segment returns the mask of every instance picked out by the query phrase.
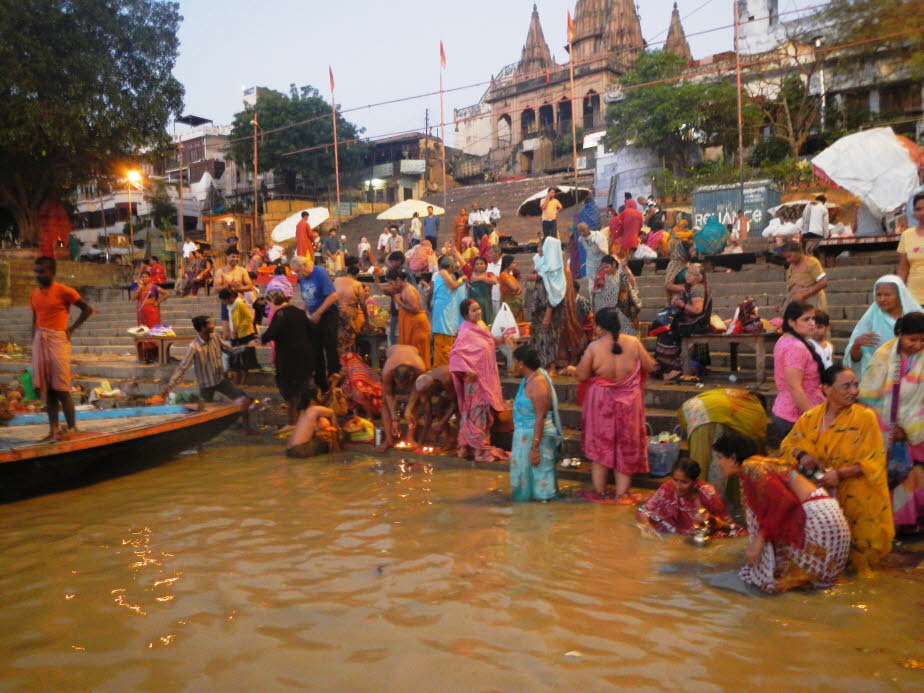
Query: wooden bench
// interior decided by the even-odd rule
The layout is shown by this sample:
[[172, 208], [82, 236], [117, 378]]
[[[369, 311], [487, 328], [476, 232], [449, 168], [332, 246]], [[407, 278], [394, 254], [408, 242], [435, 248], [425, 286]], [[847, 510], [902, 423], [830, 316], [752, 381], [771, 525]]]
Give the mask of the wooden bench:
[[730, 367], [732, 371], [738, 371], [738, 347], [742, 344], [748, 344], [753, 345], [756, 355], [756, 382], [759, 384], [763, 383], [766, 375], [766, 341], [769, 339], [774, 341], [778, 338], [778, 334], [774, 332], [763, 332], [755, 334], [736, 334], [732, 335], [718, 334], [701, 334], [682, 338], [681, 351], [682, 372], [686, 375], [691, 374], [691, 359], [690, 350], [694, 345], [701, 344], [720, 346], [728, 345], [730, 356]]
[[136, 349], [139, 343], [156, 343], [158, 351], [158, 365], [167, 365], [169, 360], [169, 355], [170, 347], [175, 344], [186, 344], [192, 341], [195, 337], [187, 336], [166, 336], [136, 335], [134, 338]]
[[837, 256], [844, 251], [855, 250], [891, 250], [896, 249], [901, 236], [894, 234], [892, 235], [868, 236], [831, 238], [823, 239], [813, 242], [814, 251], [819, 257], [826, 268], [835, 265]]

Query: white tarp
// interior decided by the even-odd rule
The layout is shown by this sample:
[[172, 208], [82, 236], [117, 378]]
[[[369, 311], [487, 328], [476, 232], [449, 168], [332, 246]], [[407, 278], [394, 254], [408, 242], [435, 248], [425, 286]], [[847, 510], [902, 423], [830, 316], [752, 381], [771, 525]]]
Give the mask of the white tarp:
[[812, 164], [838, 185], [859, 198], [873, 214], [881, 217], [905, 203], [910, 193], [919, 186], [916, 167], [907, 150], [896, 137], [890, 127], [872, 129], [843, 137], [812, 159]]

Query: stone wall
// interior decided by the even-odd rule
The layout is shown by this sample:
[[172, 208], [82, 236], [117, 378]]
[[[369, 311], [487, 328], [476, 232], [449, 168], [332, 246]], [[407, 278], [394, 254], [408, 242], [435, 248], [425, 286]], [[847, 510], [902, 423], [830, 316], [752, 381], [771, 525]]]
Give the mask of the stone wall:
[[[72, 287], [85, 294], [88, 300], [97, 300], [112, 292], [105, 289], [117, 289], [131, 282], [131, 271], [128, 266], [85, 262], [72, 262], [58, 259], [57, 264], [57, 281]], [[35, 250], [23, 256], [22, 252], [0, 254], [0, 264], [9, 268], [9, 290], [0, 300], [0, 304], [18, 306], [28, 305], [31, 292], [36, 286], [33, 271]]]

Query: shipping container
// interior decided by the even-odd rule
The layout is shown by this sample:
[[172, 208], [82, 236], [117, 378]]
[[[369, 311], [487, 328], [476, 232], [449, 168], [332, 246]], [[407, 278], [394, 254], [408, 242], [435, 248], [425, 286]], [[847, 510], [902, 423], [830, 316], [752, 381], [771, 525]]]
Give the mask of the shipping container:
[[772, 180], [753, 180], [744, 182], [742, 203], [742, 188], [740, 184], [732, 184], [705, 186], [695, 189], [692, 196], [693, 218], [693, 226], [702, 226], [710, 216], [717, 215], [720, 222], [727, 225], [732, 224], [738, 209], [743, 209], [746, 217], [751, 220], [748, 233], [750, 237], [760, 236], [772, 217], [768, 213], [768, 209], [781, 203], [781, 192]]

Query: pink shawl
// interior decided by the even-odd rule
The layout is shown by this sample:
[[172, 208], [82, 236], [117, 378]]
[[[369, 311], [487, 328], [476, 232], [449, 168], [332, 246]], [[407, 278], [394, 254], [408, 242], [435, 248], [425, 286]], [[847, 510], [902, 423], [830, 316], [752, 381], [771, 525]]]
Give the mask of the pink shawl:
[[632, 373], [619, 383], [598, 377], [590, 377], [582, 407], [582, 449], [586, 456], [594, 462], [627, 474], [648, 473], [648, 467], [645, 422], [644, 394], [644, 376], [638, 363]]
[[496, 357], [494, 338], [486, 328], [476, 325], [468, 320], [464, 320], [459, 328], [458, 334], [449, 354], [449, 366], [456, 388], [457, 395], [461, 397], [464, 391], [463, 384], [464, 374], [473, 373], [477, 376], [477, 383], [487, 396], [493, 409], [500, 411], [506, 409], [502, 393]]

